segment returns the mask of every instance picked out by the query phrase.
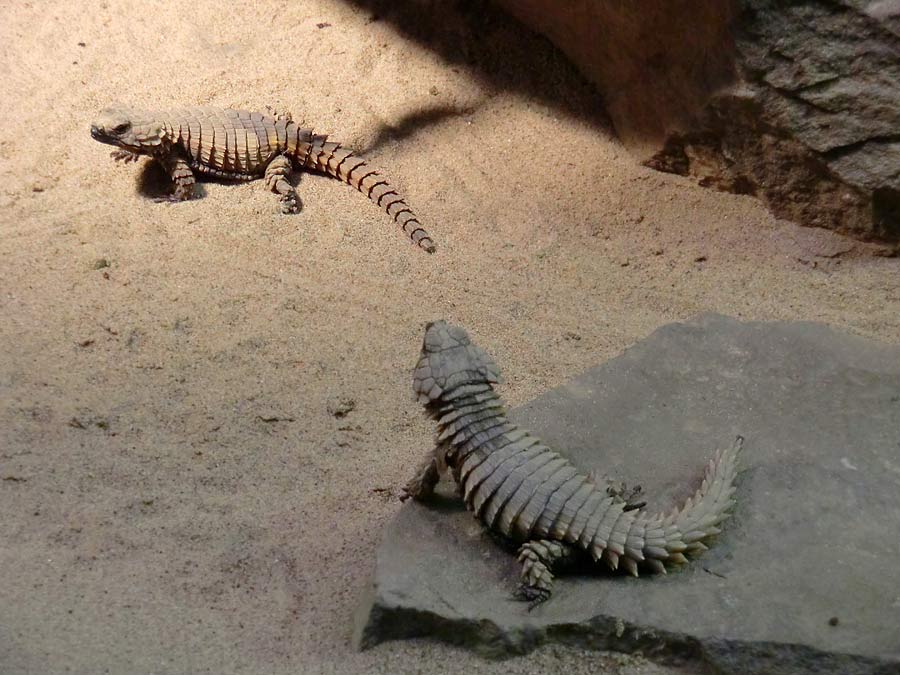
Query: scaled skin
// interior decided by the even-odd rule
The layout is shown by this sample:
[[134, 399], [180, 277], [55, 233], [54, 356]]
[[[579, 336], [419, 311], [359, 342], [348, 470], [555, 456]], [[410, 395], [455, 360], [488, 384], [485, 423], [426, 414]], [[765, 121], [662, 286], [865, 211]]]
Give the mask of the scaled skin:
[[449, 471], [460, 487], [467, 507], [491, 530], [520, 544], [518, 557], [522, 565], [520, 596], [535, 605], [549, 598], [555, 573], [580, 560], [602, 561], [612, 570], [622, 569], [637, 577], [640, 569], [664, 574], [668, 565], [678, 565], [707, 549], [704, 543], [720, 532], [719, 525], [728, 517], [737, 469], [737, 459], [743, 439], [738, 437], [731, 448], [719, 451], [708, 465], [702, 485], [683, 507], [667, 515], [650, 513], [627, 502], [615, 491], [596, 484], [594, 478], [508, 420], [503, 403], [493, 388], [500, 380], [499, 370], [489, 355], [472, 343], [464, 329], [439, 321], [427, 325], [420, 358], [414, 374], [414, 391], [430, 417], [438, 422], [438, 444], [406, 487], [404, 498], [428, 499], [442, 472]]
[[189, 108], [166, 111], [147, 111], [119, 107], [102, 110], [90, 127], [93, 139], [119, 148], [110, 155], [118, 161], [133, 161], [142, 156], [151, 157], [162, 165], [174, 183], [173, 201], [191, 199], [195, 191], [195, 174], [199, 173], [222, 179], [249, 180], [264, 178], [267, 186], [278, 195], [283, 213], [297, 213], [302, 205], [290, 180], [294, 169], [307, 169], [322, 172], [346, 182], [364, 193], [387, 213], [420, 248], [430, 253], [435, 251], [434, 243], [406, 202], [388, 183], [380, 173], [370, 168], [367, 161], [340, 145], [295, 124], [288, 115], [273, 116], [248, 111], [217, 108]]

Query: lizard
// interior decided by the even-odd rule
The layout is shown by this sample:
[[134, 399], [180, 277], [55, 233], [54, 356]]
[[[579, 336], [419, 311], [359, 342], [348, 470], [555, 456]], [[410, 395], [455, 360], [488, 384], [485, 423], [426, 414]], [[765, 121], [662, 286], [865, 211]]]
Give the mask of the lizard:
[[442, 474], [449, 473], [456, 482], [467, 508], [494, 534], [517, 546], [522, 579], [515, 595], [534, 607], [550, 598], [555, 574], [579, 564], [604, 565], [638, 576], [640, 568], [653, 573], [666, 573], [667, 566], [678, 566], [706, 550], [709, 539], [720, 532], [720, 524], [728, 518], [743, 438], [738, 436], [730, 448], [720, 450], [708, 464], [702, 484], [684, 505], [668, 514], [655, 514], [598, 485], [592, 475], [580, 470], [572, 462], [508, 419], [504, 403], [494, 388], [500, 381], [500, 372], [494, 360], [470, 339], [465, 329], [439, 321], [428, 323], [413, 380], [413, 390], [429, 417], [437, 421], [438, 432], [436, 445], [400, 496], [427, 502]]
[[195, 174], [226, 180], [245, 181], [263, 178], [267, 187], [279, 196], [282, 213], [299, 213], [301, 203], [291, 182], [292, 173], [297, 169], [315, 170], [344, 181], [364, 193], [387, 213], [419, 247], [430, 253], [436, 250], [435, 244], [407, 203], [379, 172], [371, 168], [367, 161], [339, 143], [328, 141], [328, 137], [296, 124], [289, 114], [266, 114], [243, 110], [209, 107], [182, 108], [169, 111], [147, 111], [121, 107], [102, 110], [91, 125], [91, 136], [96, 140], [116, 147], [110, 157], [126, 163], [147, 156], [158, 162], [166, 171], [174, 184], [174, 190], [167, 200], [178, 201], [190, 199], [195, 196]]

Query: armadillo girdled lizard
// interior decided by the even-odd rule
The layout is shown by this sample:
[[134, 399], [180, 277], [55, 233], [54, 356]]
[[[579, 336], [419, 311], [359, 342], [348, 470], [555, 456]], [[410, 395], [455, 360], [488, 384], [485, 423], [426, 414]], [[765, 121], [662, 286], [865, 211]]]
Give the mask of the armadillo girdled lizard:
[[443, 469], [449, 469], [460, 488], [467, 507], [490, 529], [520, 545], [518, 557], [522, 565], [520, 596], [536, 604], [549, 598], [554, 573], [581, 559], [604, 563], [613, 570], [621, 569], [637, 577], [640, 569], [664, 574], [668, 565], [677, 565], [707, 549], [704, 542], [720, 532], [719, 525], [729, 516], [742, 438], [710, 460], [702, 484], [685, 505], [669, 514], [655, 514], [633, 507], [529, 433], [510, 422], [494, 386], [499, 382], [499, 371], [492, 358], [472, 342], [464, 329], [439, 321], [427, 325], [421, 355], [414, 373], [414, 391], [438, 426], [437, 446], [405, 488], [405, 496], [422, 500], [431, 494]]
[[339, 144], [294, 123], [288, 115], [272, 116], [250, 111], [205, 107], [197, 107], [162, 112], [115, 108], [102, 111], [91, 127], [91, 136], [98, 141], [119, 147], [111, 156], [117, 160], [132, 161], [146, 155], [159, 162], [169, 174], [175, 187], [172, 199], [176, 201], [189, 199], [194, 196], [195, 172], [216, 178], [243, 181], [264, 178], [268, 187], [279, 195], [284, 213], [294, 213], [300, 210], [300, 202], [289, 179], [294, 168], [319, 171], [346, 182], [365, 194], [388, 213], [418, 247], [434, 253], [434, 243], [406, 202], [388, 183], [381, 173], [371, 168], [365, 160]]

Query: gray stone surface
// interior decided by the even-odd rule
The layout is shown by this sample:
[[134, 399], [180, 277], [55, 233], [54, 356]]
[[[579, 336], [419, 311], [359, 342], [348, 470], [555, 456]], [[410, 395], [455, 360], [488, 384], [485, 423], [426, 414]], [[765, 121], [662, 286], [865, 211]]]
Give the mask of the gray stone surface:
[[514, 411], [513, 417], [586, 468], [596, 468], [615, 479], [643, 484], [651, 508], [664, 509], [682, 501], [696, 486], [705, 461], [717, 447], [741, 433], [746, 439], [734, 517], [709, 552], [682, 570], [664, 577], [635, 579], [603, 574], [559, 578], [553, 598], [532, 612], [511, 597], [519, 573], [513, 556], [489, 537], [444, 484], [442, 496], [430, 505], [407, 504], [386, 531], [377, 558], [374, 584], [357, 617], [356, 642], [362, 648], [390, 639], [427, 636], [466, 646], [495, 657], [524, 653], [546, 641], [641, 652], [658, 658], [699, 658], [726, 672], [759, 673], [837, 672], [842, 673], [900, 673], [900, 348], [882, 345], [811, 323], [748, 323], [706, 314], [690, 322], [665, 326], [621, 355]]

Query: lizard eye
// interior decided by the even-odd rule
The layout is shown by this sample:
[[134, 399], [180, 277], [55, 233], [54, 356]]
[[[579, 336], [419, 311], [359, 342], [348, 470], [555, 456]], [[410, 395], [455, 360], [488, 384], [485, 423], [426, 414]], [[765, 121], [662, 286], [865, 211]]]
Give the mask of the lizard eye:
[[127, 129], [128, 129], [129, 125], [128, 123], [123, 123], [118, 125], [113, 129], [113, 133], [118, 134], [124, 133]]

